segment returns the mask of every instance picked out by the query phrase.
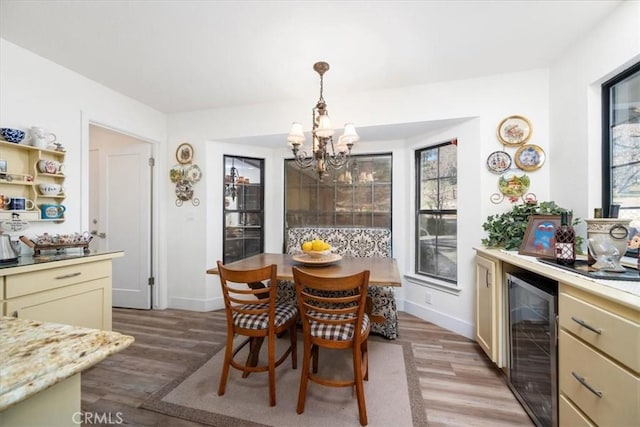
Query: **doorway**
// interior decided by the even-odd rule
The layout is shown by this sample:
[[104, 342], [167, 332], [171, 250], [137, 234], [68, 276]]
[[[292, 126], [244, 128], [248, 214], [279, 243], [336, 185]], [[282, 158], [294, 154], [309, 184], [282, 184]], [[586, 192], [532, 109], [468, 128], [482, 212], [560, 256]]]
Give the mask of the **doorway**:
[[151, 283], [153, 283], [152, 264], [152, 168], [150, 160], [153, 152], [152, 144], [134, 137], [95, 125], [89, 125], [89, 221], [90, 231], [93, 236], [91, 247], [92, 251], [124, 251], [124, 257], [113, 259], [113, 283], [112, 306], [117, 307], [148, 309], [152, 307]]

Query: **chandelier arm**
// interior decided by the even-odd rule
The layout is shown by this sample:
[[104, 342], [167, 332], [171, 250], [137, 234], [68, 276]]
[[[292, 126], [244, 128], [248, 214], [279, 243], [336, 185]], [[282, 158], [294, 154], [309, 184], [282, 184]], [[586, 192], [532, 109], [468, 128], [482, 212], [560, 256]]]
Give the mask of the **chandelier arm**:
[[299, 152], [295, 155], [294, 159], [299, 166], [303, 168], [308, 168], [312, 166], [315, 160], [313, 156], [308, 156], [307, 152]]

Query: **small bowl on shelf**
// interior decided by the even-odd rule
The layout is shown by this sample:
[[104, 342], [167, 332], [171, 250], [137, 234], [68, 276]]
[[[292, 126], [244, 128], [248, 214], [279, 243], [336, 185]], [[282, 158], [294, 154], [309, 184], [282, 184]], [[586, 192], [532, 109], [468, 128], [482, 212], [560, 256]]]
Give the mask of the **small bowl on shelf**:
[[0, 135], [5, 141], [13, 143], [19, 143], [23, 140], [25, 136], [25, 132], [21, 130], [12, 128], [0, 128]]
[[59, 184], [39, 184], [38, 186], [41, 194], [44, 195], [48, 196], [52, 196], [60, 194], [62, 190], [62, 186]]

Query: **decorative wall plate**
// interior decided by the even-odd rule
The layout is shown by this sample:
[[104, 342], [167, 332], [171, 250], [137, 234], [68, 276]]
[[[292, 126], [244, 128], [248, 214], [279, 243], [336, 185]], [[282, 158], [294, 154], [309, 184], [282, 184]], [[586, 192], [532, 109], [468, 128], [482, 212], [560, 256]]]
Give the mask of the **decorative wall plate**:
[[539, 146], [532, 144], [527, 144], [521, 146], [515, 153], [514, 157], [517, 167], [525, 171], [534, 171], [540, 168], [544, 164], [545, 158], [545, 153]]
[[182, 165], [174, 165], [170, 170], [169, 176], [172, 183], [176, 183], [180, 181], [184, 178], [184, 169]]
[[497, 136], [501, 143], [507, 146], [516, 146], [525, 143], [530, 139], [532, 132], [532, 128], [530, 122], [524, 116], [513, 115], [515, 116], [510, 116], [502, 120], [499, 125], [497, 131]]
[[530, 181], [529, 177], [525, 174], [518, 176], [512, 173], [507, 173], [500, 177], [499, 182], [499, 189], [505, 196], [510, 197], [518, 197], [523, 196], [527, 192], [530, 185]]
[[177, 183], [176, 186], [175, 192], [178, 199], [183, 201], [190, 200], [193, 196], [194, 191], [191, 183], [186, 180], [182, 180]]
[[507, 170], [511, 167], [512, 162], [512, 158], [507, 152], [503, 151], [495, 151], [488, 156], [487, 161], [487, 165], [490, 171], [494, 173], [501, 173]]
[[176, 152], [176, 157], [177, 161], [181, 164], [187, 164], [192, 162], [193, 156], [193, 149], [191, 145], [187, 143], [183, 143], [179, 145], [179, 146]]
[[201, 178], [202, 176], [202, 172], [198, 165], [192, 164], [194, 165], [189, 166], [185, 172], [185, 178], [189, 181], [193, 183], [194, 183], [198, 182]]

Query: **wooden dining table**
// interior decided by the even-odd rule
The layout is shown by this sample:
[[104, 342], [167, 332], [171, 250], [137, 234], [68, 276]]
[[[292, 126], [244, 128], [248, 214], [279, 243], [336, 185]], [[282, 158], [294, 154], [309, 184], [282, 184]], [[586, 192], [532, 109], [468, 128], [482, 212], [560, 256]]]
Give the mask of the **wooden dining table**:
[[[225, 264], [228, 269], [253, 269], [273, 264], [277, 264], [277, 279], [282, 280], [288, 280], [293, 281], [292, 267], [296, 267], [308, 273], [324, 277], [340, 277], [355, 274], [365, 270], [370, 270], [369, 286], [401, 286], [401, 279], [395, 258], [381, 258], [353, 257], [345, 256], [334, 263], [320, 266], [316, 265], [310, 266], [294, 260], [294, 255], [274, 253], [261, 253], [248, 258]], [[207, 274], [218, 274], [217, 268], [207, 269]]]
[[[331, 278], [336, 278], [356, 274], [365, 270], [370, 270], [369, 286], [401, 286], [401, 279], [395, 258], [363, 257], [353, 257], [345, 256], [333, 263], [325, 265], [316, 265], [310, 266], [295, 260], [295, 255], [276, 253], [262, 253], [247, 258], [226, 264], [226, 268], [242, 270], [258, 268], [273, 264], [277, 265], [277, 279], [293, 281], [292, 266], [314, 275]], [[247, 359], [247, 366], [257, 366], [259, 354], [264, 338], [252, 338], [250, 344], [250, 350]], [[372, 321], [384, 321], [383, 317], [372, 315], [370, 298], [368, 298], [367, 311]], [[218, 274], [217, 268], [207, 269], [207, 274]], [[249, 376], [249, 372], [244, 372], [243, 377]], [[255, 284], [248, 284], [252, 288]]]

